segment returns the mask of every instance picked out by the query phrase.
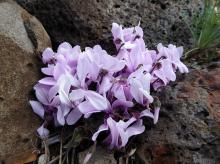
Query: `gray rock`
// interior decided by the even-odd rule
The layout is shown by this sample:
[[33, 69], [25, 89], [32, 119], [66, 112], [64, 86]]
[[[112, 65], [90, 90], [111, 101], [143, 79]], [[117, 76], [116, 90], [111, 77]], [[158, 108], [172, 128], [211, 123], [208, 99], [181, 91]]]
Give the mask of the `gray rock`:
[[47, 162], [47, 158], [45, 154], [42, 154], [38, 159], [38, 164], [46, 164]]
[[41, 76], [40, 71], [40, 63], [37, 54], [43, 51], [47, 46], [51, 46], [49, 37], [43, 27], [38, 20], [27, 12], [14, 2], [6, 0], [8, 1], [0, 1], [0, 59], [1, 63], [0, 68], [0, 123], [0, 160], [9, 160], [11, 159], [16, 160], [13, 156], [25, 158], [22, 154], [31, 155], [36, 138], [36, 129], [40, 124], [40, 120], [33, 112], [28, 103], [31, 95], [31, 91], [33, 86]]
[[146, 43], [147, 43], [148, 47], [153, 47], [160, 42], [165, 44], [172, 43], [189, 48], [192, 44], [192, 40], [190, 32], [185, 23], [184, 19], [189, 23], [191, 23], [192, 15], [196, 12], [200, 12], [203, 8], [203, 0], [146, 0], [89, 0], [64, 0], [60, 1], [48, 0], [16, 0], [20, 4], [39, 19], [45, 27], [52, 39], [54, 48], [63, 41], [68, 41], [74, 45], [77, 44], [84, 46], [88, 45], [92, 46], [99, 43], [105, 48], [112, 51], [114, 50], [111, 34], [111, 26], [112, 22], [120, 23], [126, 26], [137, 25], [139, 20], [144, 30]]
[[4, 3], [1, 3], [0, 10], [1, 11], [0, 18], [1, 22], [0, 23], [0, 33], [4, 34], [7, 37], [12, 39], [19, 47], [25, 51], [32, 53], [33, 53], [33, 45], [28, 37], [28, 35], [25, 29], [21, 14], [16, 14], [19, 12], [19, 8], [12, 5], [10, 5], [6, 2], [2, 2]]
[[154, 126], [152, 127], [148, 125], [148, 128], [143, 135], [141, 135], [141, 143], [137, 153], [142, 162], [149, 163], [205, 163], [214, 164], [220, 162], [220, 102], [219, 104], [220, 96], [220, 68], [217, 68], [209, 70], [192, 70], [188, 75], [182, 76], [174, 83], [162, 90], [158, 95], [162, 101], [162, 108], [160, 114], [159, 122]]
[[[105, 148], [98, 146], [96, 149], [96, 150], [90, 159], [87, 164], [115, 164], [117, 163], [115, 159], [114, 160], [114, 155], [113, 153], [109, 151]], [[86, 150], [83, 152], [79, 153], [79, 163], [82, 164], [86, 156], [90, 150]]]

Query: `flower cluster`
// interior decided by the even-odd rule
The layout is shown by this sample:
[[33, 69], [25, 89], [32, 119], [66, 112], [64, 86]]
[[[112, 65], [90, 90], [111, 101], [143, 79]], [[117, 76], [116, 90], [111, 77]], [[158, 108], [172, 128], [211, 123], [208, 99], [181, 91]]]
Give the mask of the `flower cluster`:
[[137, 135], [145, 131], [145, 127], [143, 124], [143, 117], [148, 117], [152, 118], [153, 122], [157, 124], [160, 108], [157, 98], [153, 97], [151, 92], [156, 91], [163, 86], [176, 79], [175, 73], [177, 69], [182, 73], [187, 73], [188, 69], [180, 60], [181, 56], [183, 52], [183, 48], [172, 45], [166, 47], [159, 43], [156, 51], [147, 49], [144, 42], [142, 29], [139, 25], [131, 28], [124, 28], [120, 25], [113, 23], [112, 32], [117, 53], [114, 57], [110, 55], [98, 45], [91, 48], [88, 47], [82, 52], [79, 46], [72, 47], [71, 45], [65, 42], [59, 46], [57, 52], [53, 52], [49, 47], [43, 52], [42, 59], [43, 63], [48, 66], [41, 70], [47, 76], [40, 80], [34, 87], [38, 101], [30, 101], [33, 111], [46, 121], [43, 124], [38, 130], [40, 136], [46, 136], [50, 133], [47, 128], [48, 120], [52, 121], [57, 126], [62, 126], [66, 124], [71, 125], [75, 124], [81, 117], [88, 118], [96, 113], [100, 112], [104, 113], [103, 123], [93, 135], [91, 139], [95, 142], [100, 133], [105, 133], [107, 136], [103, 143], [108, 144], [110, 148], [121, 148], [125, 146], [131, 136]]

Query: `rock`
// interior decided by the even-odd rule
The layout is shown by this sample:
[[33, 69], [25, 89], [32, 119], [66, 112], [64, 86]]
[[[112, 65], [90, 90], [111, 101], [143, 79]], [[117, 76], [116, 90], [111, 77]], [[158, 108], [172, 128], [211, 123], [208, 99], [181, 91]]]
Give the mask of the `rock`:
[[[96, 149], [96, 150], [89, 161], [88, 160], [88, 164], [115, 164], [117, 163], [112, 152], [108, 151], [106, 150], [108, 149], [98, 146]], [[82, 164], [86, 156], [90, 150], [86, 150], [80, 153], [79, 154], [79, 163]], [[92, 149], [91, 147], [90, 149]]]
[[32, 152], [34, 151], [30, 149], [30, 150], [23, 152], [21, 152], [17, 154], [12, 156], [4, 161], [3, 162], [3, 163], [8, 164], [21, 164], [32, 163], [32, 162], [37, 160], [37, 158], [38, 154], [34, 152]]
[[192, 46], [192, 40], [190, 32], [185, 23], [184, 19], [191, 24], [192, 16], [195, 12], [200, 12], [203, 8], [203, 0], [168, 0], [115, 0], [80, 0], [82, 1], [74, 0], [64, 0], [60, 1], [46, 0], [17, 0], [17, 2], [38, 18], [42, 23], [50, 35], [55, 47], [63, 41], [67, 41], [74, 45], [78, 44], [83, 46], [87, 45], [92, 46], [99, 43], [105, 48], [109, 50], [114, 50], [111, 35], [111, 26], [112, 22], [120, 23], [126, 26], [137, 25], [139, 21], [144, 30], [146, 44], [147, 42], [148, 47], [152, 47], [161, 42], [165, 44], [172, 43], [188, 48]]
[[1, 63], [0, 68], [0, 123], [0, 160], [7, 160], [6, 163], [11, 159], [15, 160], [14, 157], [18, 158], [22, 156], [22, 159], [24, 153], [31, 156], [34, 146], [36, 138], [36, 129], [40, 124], [40, 120], [33, 112], [28, 102], [30, 98], [33, 85], [41, 78], [40, 69], [40, 61], [36, 54], [42, 52], [44, 48], [51, 46], [49, 37], [40, 22], [33, 16], [32, 16], [13, 1], [5, 0], [7, 1], [0, 1], [0, 59]]
[[45, 154], [42, 154], [38, 159], [38, 164], [46, 164], [47, 162], [47, 158]]
[[148, 128], [141, 137], [142, 141], [138, 150], [137, 157], [141, 159], [142, 162], [155, 164], [164, 163], [172, 164], [179, 163], [188, 163], [211, 164], [220, 163], [220, 67], [208, 70], [205, 69], [201, 70], [193, 70], [188, 74], [179, 78], [178, 81], [167, 87], [158, 94], [162, 102], [162, 110], [161, 110], [159, 122], [151, 128], [148, 124]]

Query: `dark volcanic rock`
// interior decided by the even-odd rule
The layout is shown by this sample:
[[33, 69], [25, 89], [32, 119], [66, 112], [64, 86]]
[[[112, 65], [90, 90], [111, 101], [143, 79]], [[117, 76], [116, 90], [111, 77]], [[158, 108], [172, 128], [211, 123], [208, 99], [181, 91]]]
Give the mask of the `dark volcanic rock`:
[[110, 29], [112, 22], [122, 23], [125, 26], [138, 25], [139, 19], [144, 30], [146, 43], [150, 47], [151, 47], [160, 42], [165, 44], [172, 43], [185, 46], [187, 49], [191, 44], [191, 36], [184, 21], [184, 19], [190, 23], [191, 18], [194, 13], [203, 9], [202, 0], [159, 0], [83, 0], [18, 0], [16, 1], [38, 18], [42, 23], [51, 37], [54, 48], [63, 41], [67, 41], [73, 44], [73, 45], [78, 44], [83, 46], [88, 45], [92, 46], [99, 43], [106, 49], [112, 50], [113, 48]]
[[36, 115], [33, 112], [28, 103], [31, 91], [33, 86], [40, 77], [40, 63], [36, 54], [42, 52], [44, 48], [51, 45], [48, 35], [39, 21], [28, 13], [13, 1], [6, 0], [0, 2], [0, 62], [1, 60], [0, 69], [0, 161], [7, 159], [5, 162], [11, 164], [12, 160], [27, 158], [28, 155], [32, 156], [33, 146], [36, 139], [36, 128], [40, 125], [40, 121]]
[[158, 94], [162, 102], [162, 108], [159, 121], [155, 126], [147, 131], [142, 135], [143, 139], [142, 145], [138, 150], [139, 158], [140, 156], [145, 163], [174, 163], [185, 163], [214, 164], [220, 162], [220, 86], [220, 68], [216, 68], [212, 70], [200, 70], [202, 71], [195, 70], [191, 71], [188, 75], [180, 77], [177, 82], [165, 88]]

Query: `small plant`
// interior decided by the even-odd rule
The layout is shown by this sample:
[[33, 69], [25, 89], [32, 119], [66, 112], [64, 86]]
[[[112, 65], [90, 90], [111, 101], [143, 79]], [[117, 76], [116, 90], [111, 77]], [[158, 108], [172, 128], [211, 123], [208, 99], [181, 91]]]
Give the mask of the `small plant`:
[[[157, 91], [162, 87], [165, 86], [171, 81], [175, 81], [176, 77], [176, 71], [178, 70], [182, 73], [187, 73], [188, 69], [180, 60], [183, 53], [183, 48], [172, 45], [171, 44], [166, 47], [158, 43], [157, 51], [147, 49], [143, 37], [143, 29], [139, 26], [128, 28], [124, 28], [120, 25], [113, 23], [112, 32], [117, 52], [114, 56], [110, 55], [98, 45], [92, 48], [88, 47], [83, 51], [77, 46], [73, 47], [68, 43], [62, 43], [58, 48], [57, 52], [53, 52], [49, 47], [43, 53], [42, 60], [46, 67], [42, 68], [42, 72], [47, 76], [41, 80], [34, 87], [38, 101], [29, 101], [35, 113], [39, 115], [44, 121], [43, 125], [37, 130], [40, 136], [43, 138], [49, 135], [48, 125], [52, 124], [56, 126], [73, 125], [84, 117], [86, 123], [86, 118], [93, 117], [99, 113], [103, 113], [103, 116], [99, 118], [102, 122], [94, 133], [91, 138], [94, 142], [101, 139], [100, 134], [102, 133], [103, 142], [111, 149], [120, 149], [125, 147], [128, 142], [130, 137], [143, 133], [145, 129], [143, 122], [143, 117], [149, 117], [156, 124], [158, 120], [160, 108], [160, 100], [152, 94]], [[93, 124], [97, 124], [96, 120]]]
[[218, 5], [219, 7], [220, 1], [218, 0], [212, 0], [214, 1], [209, 0], [205, 0], [205, 4], [204, 8], [203, 13], [196, 15], [193, 19], [192, 24], [190, 27], [191, 32], [194, 40], [194, 48], [186, 53], [186, 58], [190, 58], [192, 54], [197, 54], [195, 53], [203, 54], [203, 56], [199, 56], [199, 57], [208, 61], [210, 61], [214, 56], [215, 49], [220, 46], [220, 14], [218, 10]]

